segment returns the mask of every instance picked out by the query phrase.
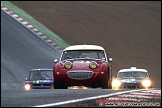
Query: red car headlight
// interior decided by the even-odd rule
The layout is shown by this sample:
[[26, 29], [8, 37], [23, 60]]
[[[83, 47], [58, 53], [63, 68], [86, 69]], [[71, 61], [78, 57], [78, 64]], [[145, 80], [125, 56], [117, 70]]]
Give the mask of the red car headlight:
[[66, 61], [64, 64], [64, 66], [66, 69], [70, 69], [72, 67], [72, 63], [70, 61]]
[[97, 67], [97, 63], [94, 61], [92, 61], [89, 65], [89, 66], [91, 69], [95, 69]]

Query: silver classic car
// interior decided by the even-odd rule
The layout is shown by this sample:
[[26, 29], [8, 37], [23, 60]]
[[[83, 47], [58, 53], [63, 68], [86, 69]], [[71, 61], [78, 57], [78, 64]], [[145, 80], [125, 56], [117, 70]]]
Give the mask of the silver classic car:
[[117, 73], [116, 77], [112, 82], [112, 88], [115, 89], [146, 89], [151, 87], [152, 85], [150, 79], [150, 73], [147, 73], [149, 72], [145, 69], [137, 69], [136, 67], [132, 67], [129, 69], [122, 69]]

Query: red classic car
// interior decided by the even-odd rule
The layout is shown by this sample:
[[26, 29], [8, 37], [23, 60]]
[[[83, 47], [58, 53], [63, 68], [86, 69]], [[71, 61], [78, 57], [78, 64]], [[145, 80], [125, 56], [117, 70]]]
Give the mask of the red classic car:
[[84, 86], [93, 88], [97, 88], [101, 87], [102, 89], [106, 89], [111, 88], [112, 71], [112, 67], [111, 62], [112, 62], [112, 58], [108, 58], [108, 54], [106, 53], [104, 48], [100, 46], [96, 45], [74, 45], [68, 47], [63, 50], [59, 61], [56, 59], [54, 60], [55, 64], [53, 68], [54, 85], [54, 89], [66, 89], [71, 86]]

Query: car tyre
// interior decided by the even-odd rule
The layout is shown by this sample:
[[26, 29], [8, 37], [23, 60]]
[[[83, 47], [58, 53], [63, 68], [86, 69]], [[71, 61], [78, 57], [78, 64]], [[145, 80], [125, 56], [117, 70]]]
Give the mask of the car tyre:
[[68, 87], [63, 83], [56, 83], [58, 84], [54, 83], [54, 89], [67, 89]]
[[108, 89], [108, 80], [107, 82], [102, 84], [102, 89]]

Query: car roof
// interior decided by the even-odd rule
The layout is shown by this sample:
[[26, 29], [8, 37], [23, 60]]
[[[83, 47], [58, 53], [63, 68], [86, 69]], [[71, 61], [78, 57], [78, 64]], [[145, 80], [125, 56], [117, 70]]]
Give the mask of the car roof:
[[39, 70], [40, 71], [45, 70], [49, 71], [47, 70], [52, 71], [54, 69], [50, 68], [35, 68], [37, 69], [32, 69], [31, 71]]
[[72, 50], [104, 50], [105, 51], [103, 47], [96, 45], [73, 45], [71, 46], [70, 46], [64, 49], [63, 51]]
[[141, 69], [134, 67], [129, 68], [131, 69], [122, 69], [117, 73], [121, 72], [124, 72], [135, 71], [148, 72], [146, 69]]

